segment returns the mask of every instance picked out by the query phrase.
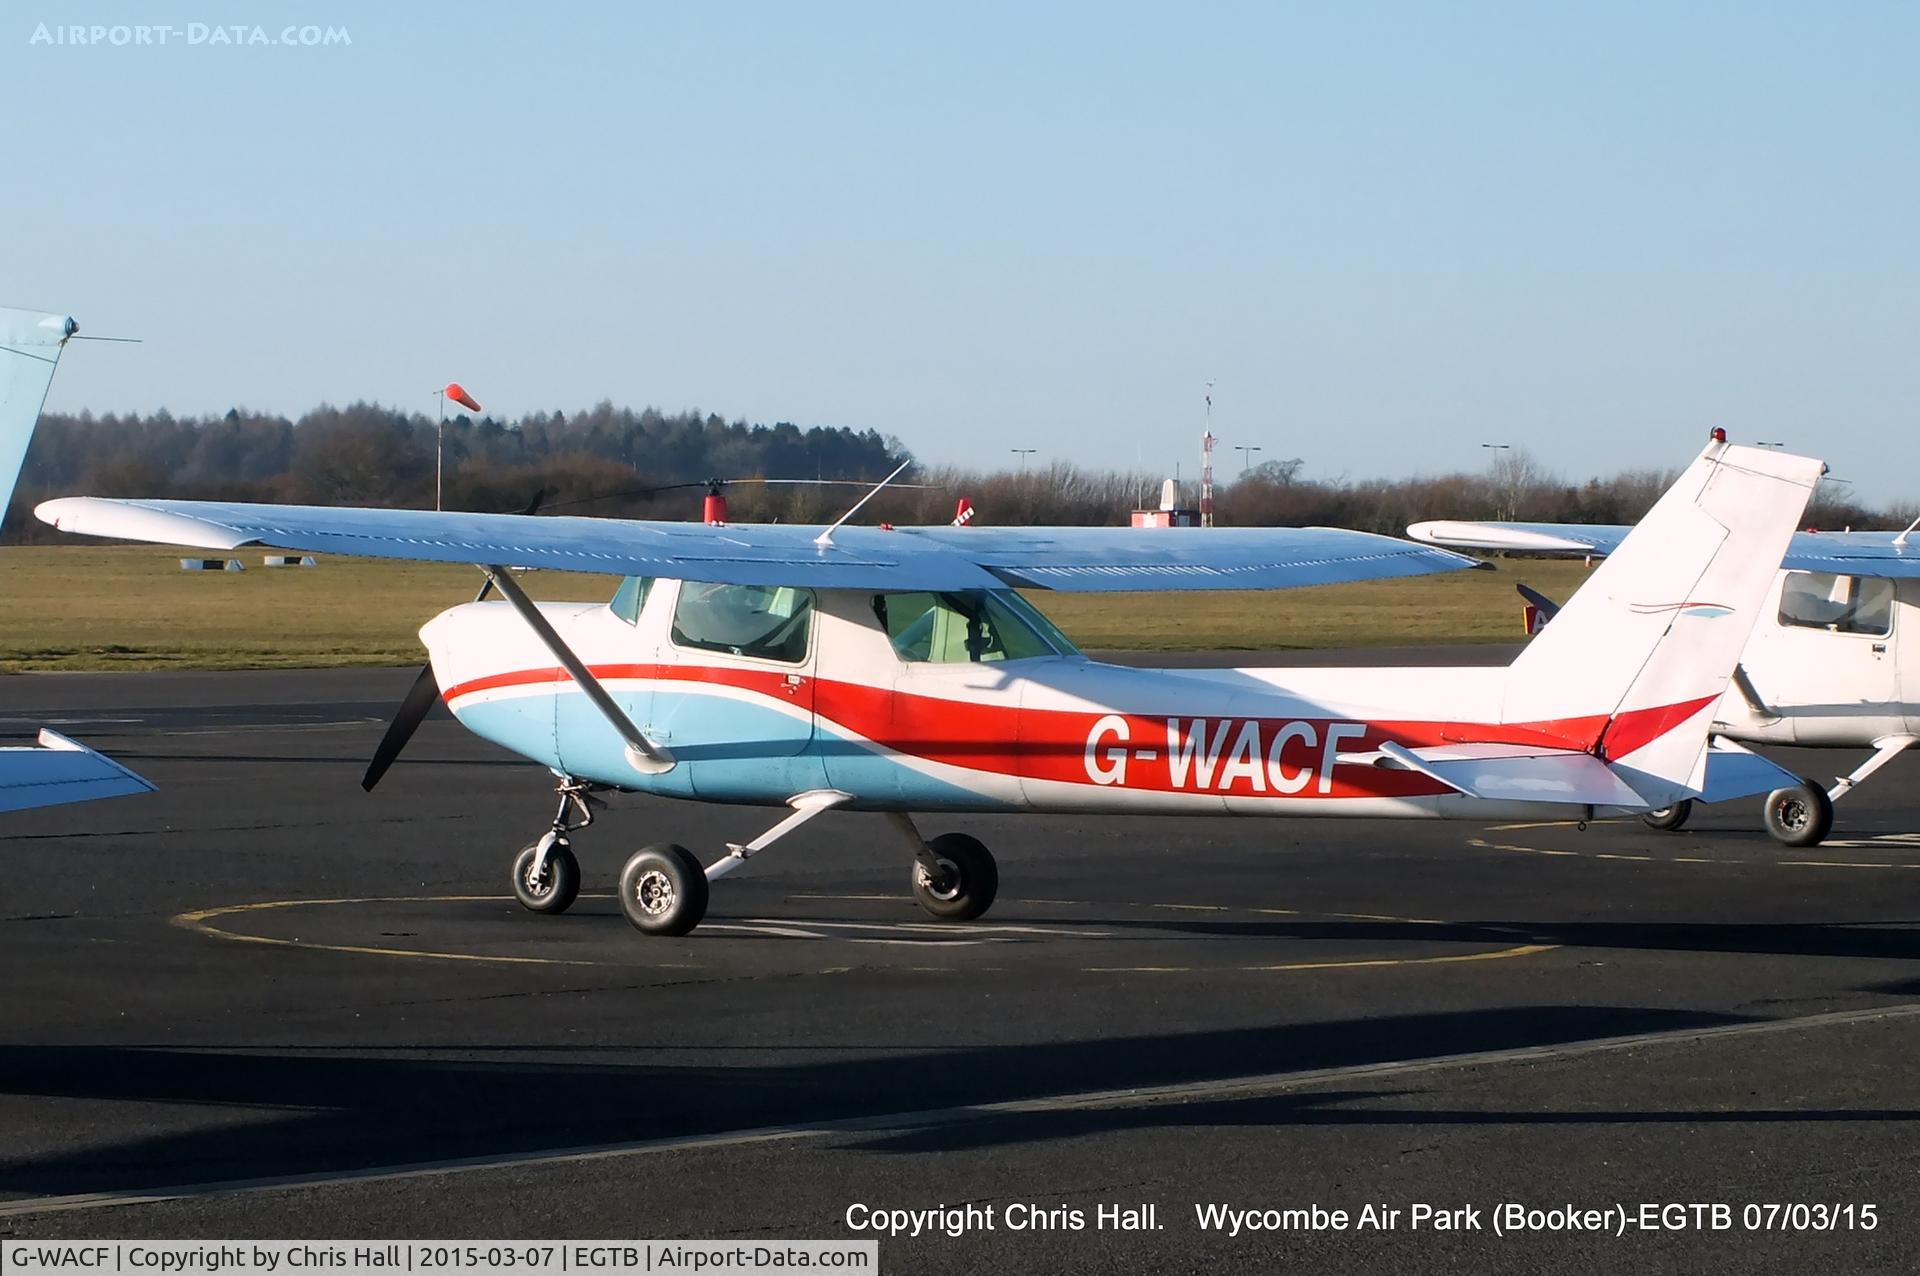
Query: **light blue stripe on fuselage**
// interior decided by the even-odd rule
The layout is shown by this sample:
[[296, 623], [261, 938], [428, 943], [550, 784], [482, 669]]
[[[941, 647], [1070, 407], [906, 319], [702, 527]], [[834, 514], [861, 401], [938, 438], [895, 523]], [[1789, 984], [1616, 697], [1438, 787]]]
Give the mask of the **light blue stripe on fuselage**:
[[679, 764], [662, 775], [641, 775], [626, 763], [623, 739], [575, 686], [556, 683], [557, 691], [464, 699], [454, 712], [463, 725], [485, 739], [576, 778], [659, 795], [740, 804], [781, 804], [797, 793], [833, 787], [856, 795], [855, 808], [867, 803], [924, 810], [997, 810], [1006, 805], [997, 799], [932, 777], [869, 742], [840, 733], [817, 719], [806, 739], [795, 738], [803, 723], [791, 712], [748, 697], [700, 692], [677, 683], [656, 687], [608, 687], [615, 701], [644, 728], [659, 728]]

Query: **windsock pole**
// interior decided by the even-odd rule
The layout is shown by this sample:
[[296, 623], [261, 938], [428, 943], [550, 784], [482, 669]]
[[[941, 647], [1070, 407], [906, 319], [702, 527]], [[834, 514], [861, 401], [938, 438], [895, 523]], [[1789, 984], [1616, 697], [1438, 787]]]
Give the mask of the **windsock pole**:
[[463, 387], [459, 382], [448, 383], [436, 396], [439, 409], [436, 431], [436, 511], [443, 509], [444, 413], [446, 402], [451, 400], [475, 412], [481, 411], [481, 407]]

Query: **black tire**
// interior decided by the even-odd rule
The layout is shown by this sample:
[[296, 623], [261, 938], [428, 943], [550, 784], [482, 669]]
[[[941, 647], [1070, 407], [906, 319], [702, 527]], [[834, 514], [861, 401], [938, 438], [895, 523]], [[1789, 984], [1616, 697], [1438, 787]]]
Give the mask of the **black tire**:
[[1690, 817], [1694, 802], [1690, 799], [1684, 799], [1669, 806], [1644, 813], [1640, 818], [1647, 827], [1663, 831], [1674, 831], [1683, 827]]
[[568, 842], [562, 839], [548, 849], [541, 881], [530, 880], [538, 844], [526, 847], [514, 858], [511, 873], [514, 896], [522, 906], [532, 912], [551, 915], [565, 912], [577, 899], [581, 883], [581, 870]]
[[950, 833], [934, 837], [928, 843], [929, 849], [944, 871], [944, 877], [936, 881], [917, 859], [913, 866], [913, 889], [916, 900], [924, 911], [942, 920], [969, 921], [984, 915], [994, 902], [998, 887], [997, 866], [991, 854], [983, 844], [968, 834]]
[[1817, 845], [1827, 837], [1832, 828], [1833, 806], [1826, 793], [1810, 780], [1798, 786], [1776, 790], [1768, 795], [1764, 810], [1767, 831], [1777, 841], [1787, 846], [1804, 847]]
[[618, 883], [621, 909], [631, 925], [645, 934], [674, 937], [688, 934], [702, 921], [709, 901], [709, 885], [702, 866], [689, 850], [677, 844], [654, 844], [635, 853], [625, 864]]

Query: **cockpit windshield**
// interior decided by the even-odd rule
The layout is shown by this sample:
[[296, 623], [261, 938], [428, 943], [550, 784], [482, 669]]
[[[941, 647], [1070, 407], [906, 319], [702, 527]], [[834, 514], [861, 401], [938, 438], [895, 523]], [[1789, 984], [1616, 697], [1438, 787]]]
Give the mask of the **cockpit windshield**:
[[1072, 642], [1016, 592], [978, 590], [946, 593], [915, 592], [879, 594], [874, 597], [874, 610], [902, 661], [937, 663], [981, 663], [1045, 656], [1078, 654]]

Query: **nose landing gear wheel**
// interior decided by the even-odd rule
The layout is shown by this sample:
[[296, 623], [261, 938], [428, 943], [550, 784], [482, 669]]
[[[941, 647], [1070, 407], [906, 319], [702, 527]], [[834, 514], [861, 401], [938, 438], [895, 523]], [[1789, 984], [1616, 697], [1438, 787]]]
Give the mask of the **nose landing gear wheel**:
[[537, 879], [533, 873], [538, 844], [526, 847], [515, 857], [511, 872], [514, 895], [523, 908], [542, 914], [558, 914], [567, 910], [577, 899], [581, 882], [580, 867], [567, 842], [562, 838], [548, 850], [542, 870]]
[[682, 936], [693, 930], [703, 918], [709, 899], [708, 882], [702, 866], [689, 850], [676, 844], [655, 844], [638, 851], [627, 861], [619, 879], [619, 897], [623, 914], [635, 928], [649, 935]]
[[1692, 800], [1684, 799], [1671, 805], [1644, 813], [1641, 817], [1642, 823], [1651, 828], [1664, 831], [1673, 831], [1682, 828], [1690, 816], [1693, 804]]
[[1767, 798], [1764, 813], [1768, 832], [1776, 840], [1788, 846], [1803, 847], [1817, 845], [1830, 833], [1833, 819], [1833, 806], [1826, 793], [1813, 782], [1803, 782], [1800, 786], [1775, 790]]
[[930, 838], [926, 846], [940, 869], [936, 874], [925, 862], [916, 860], [913, 871], [913, 890], [917, 903], [930, 915], [944, 920], [967, 921], [983, 916], [994, 902], [998, 885], [997, 865], [987, 848], [975, 838], [965, 834], [949, 833]]

